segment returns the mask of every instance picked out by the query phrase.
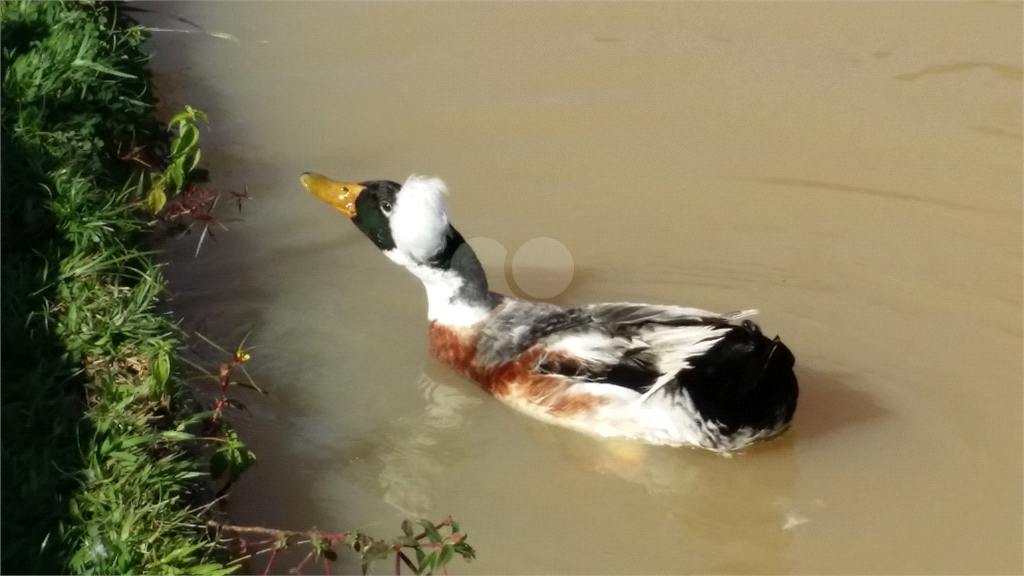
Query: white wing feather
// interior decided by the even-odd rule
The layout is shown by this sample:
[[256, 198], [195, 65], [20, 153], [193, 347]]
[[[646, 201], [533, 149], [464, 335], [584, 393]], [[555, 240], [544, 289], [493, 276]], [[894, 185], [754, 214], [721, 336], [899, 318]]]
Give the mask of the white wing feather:
[[681, 319], [699, 319], [733, 321], [755, 315], [757, 310], [748, 310], [722, 315], [694, 308], [632, 304], [601, 304], [585, 307], [599, 321], [605, 320], [614, 325], [632, 325], [638, 329], [631, 337], [609, 336], [599, 325], [590, 331], [553, 334], [544, 339], [544, 346], [547, 350], [564, 353], [585, 362], [614, 365], [619, 362], [627, 351], [636, 352], [638, 348], [654, 354], [660, 375], [651, 388], [638, 398], [638, 402], [645, 401], [671, 381], [679, 371], [690, 367], [688, 360], [709, 350], [724, 334], [728, 328], [719, 323], [674, 326], [670, 324]]

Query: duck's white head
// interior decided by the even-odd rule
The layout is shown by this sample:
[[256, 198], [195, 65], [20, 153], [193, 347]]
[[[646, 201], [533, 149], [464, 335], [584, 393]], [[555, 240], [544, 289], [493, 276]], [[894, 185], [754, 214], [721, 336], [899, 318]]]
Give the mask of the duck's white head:
[[427, 288], [431, 319], [437, 318], [441, 310], [454, 306], [489, 307], [491, 300], [482, 268], [469, 246], [450, 223], [447, 203], [448, 191], [444, 182], [436, 178], [411, 176], [402, 184], [385, 180], [350, 183], [337, 182], [316, 174], [302, 174], [301, 181], [307, 190], [330, 204], [350, 218], [365, 235], [392, 260], [406, 268], [422, 280]]
[[301, 182], [308, 190], [341, 211], [389, 257], [420, 263], [428, 262], [444, 249], [447, 238], [453, 230], [449, 222], [447, 200], [448, 191], [444, 182], [438, 179], [412, 175], [402, 185], [386, 180], [351, 183], [336, 182], [320, 175], [308, 173], [302, 176]]
[[454, 230], [450, 225], [447, 202], [448, 190], [444, 182], [436, 178], [421, 177], [413, 175], [409, 177], [396, 194], [390, 219], [390, 225], [396, 248], [416, 262], [427, 262], [443, 250], [447, 239]]

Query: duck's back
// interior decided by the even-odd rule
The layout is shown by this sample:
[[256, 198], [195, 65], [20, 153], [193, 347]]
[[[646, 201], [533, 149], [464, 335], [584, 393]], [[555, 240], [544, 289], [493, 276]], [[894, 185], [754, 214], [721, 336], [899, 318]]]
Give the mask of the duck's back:
[[[792, 354], [780, 341], [767, 339], [752, 322], [734, 323], [734, 318], [690, 308], [636, 304], [604, 304], [568, 309], [507, 299], [495, 311], [494, 315], [465, 337], [462, 360], [457, 367], [497, 396], [540, 417], [604, 435], [628, 436], [660, 444], [695, 444], [715, 450], [731, 450], [786, 430], [795, 408], [797, 393]], [[498, 378], [514, 379], [513, 386], [492, 386]], [[555, 415], [553, 407], [573, 406], [575, 410]], [[444, 335], [435, 336], [432, 328], [432, 351]]]

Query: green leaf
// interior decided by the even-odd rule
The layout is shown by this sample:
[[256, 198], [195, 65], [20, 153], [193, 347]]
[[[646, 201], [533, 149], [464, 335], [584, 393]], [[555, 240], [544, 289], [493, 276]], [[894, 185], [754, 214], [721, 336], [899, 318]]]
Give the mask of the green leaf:
[[200, 120], [209, 121], [206, 113], [198, 109], [193, 108], [190, 106], [186, 105], [186, 109], [194, 120]]
[[436, 567], [440, 568], [445, 566], [452, 559], [454, 555], [454, 551], [451, 545], [445, 545], [438, 554], [438, 558], [436, 563]]
[[165, 176], [169, 179], [172, 185], [172, 190], [176, 192], [176, 191], [180, 190], [184, 181], [184, 172], [181, 163], [176, 161], [169, 166], [168, 166], [165, 172]]
[[199, 134], [198, 129], [193, 125], [187, 124], [183, 124], [177, 137], [173, 140], [171, 148], [171, 156], [175, 158], [180, 157], [184, 157], [193, 151], [197, 147]]
[[226, 472], [232, 480], [237, 478], [246, 470], [256, 463], [256, 455], [242, 443], [238, 441], [236, 433], [229, 429], [226, 435], [228, 440], [221, 444], [211, 458], [211, 477], [215, 480]]
[[208, 418], [214, 414], [214, 411], [210, 410], [193, 414], [180, 421], [176, 429], [180, 431], [185, 429], [188, 426], [196, 424]]
[[411, 523], [408, 519], [404, 519], [401, 525], [401, 529], [406, 536], [411, 537], [415, 534]]
[[436, 552], [430, 554], [426, 556], [425, 560], [420, 564], [421, 573], [428, 574], [432, 574], [437, 565], [438, 556]]
[[144, 443], [151, 441], [149, 436], [134, 436], [122, 441], [120, 445], [122, 449], [126, 449]]
[[188, 113], [185, 111], [180, 111], [170, 118], [167, 124], [170, 130], [174, 125], [182, 122], [188, 117]]
[[475, 550], [465, 542], [463, 541], [454, 545], [453, 548], [454, 551], [462, 556], [468, 561], [475, 558]]
[[425, 532], [427, 537], [431, 543], [439, 543], [443, 541], [443, 537], [441, 535], [433, 525], [428, 522], [428, 523], [424, 525]]
[[112, 451], [106, 456], [113, 458], [126, 462], [130, 464], [136, 464], [139, 460], [138, 456], [127, 452], [119, 451]]
[[139, 199], [142, 198], [145, 183], [147, 179], [147, 172], [139, 172], [139, 180], [136, 189], [135, 195], [135, 199]]
[[160, 350], [152, 362], [152, 373], [158, 386], [163, 386], [168, 380], [170, 372], [170, 358], [166, 351]]
[[189, 119], [194, 117], [190, 107], [186, 106], [186, 109], [179, 112], [174, 115], [168, 122], [168, 126], [172, 127], [176, 124], [182, 123]]
[[189, 573], [199, 576], [221, 576], [234, 573], [238, 566], [228, 566], [226, 567], [219, 564], [211, 563], [197, 566], [193, 566], [188, 568]]
[[192, 161], [190, 167], [189, 165], [188, 171], [191, 172], [195, 169], [199, 161], [201, 154], [201, 150], [197, 147], [195, 150], [194, 156], [192, 157]]
[[146, 200], [146, 206], [151, 212], [155, 214], [161, 210], [166, 203], [167, 199], [166, 195], [163, 189], [162, 185], [154, 185], [150, 190]]
[[381, 541], [374, 541], [370, 546], [363, 551], [362, 555], [364, 561], [368, 562], [381, 559], [388, 557], [393, 549], [392, 546], [385, 542]]
[[134, 79], [137, 78], [133, 75], [121, 72], [92, 61], [82, 60], [76, 60], [72, 62], [72, 66], [81, 66], [96, 70], [104, 73], [124, 78]]
[[160, 438], [171, 441], [181, 441], [193, 439], [194, 435], [186, 432], [175, 430], [168, 430], [160, 433]]
[[411, 536], [401, 536], [394, 539], [394, 542], [403, 546], [414, 547], [419, 546], [419, 542]]
[[453, 534], [456, 533], [460, 532], [459, 524], [454, 519], [450, 519], [450, 526]]

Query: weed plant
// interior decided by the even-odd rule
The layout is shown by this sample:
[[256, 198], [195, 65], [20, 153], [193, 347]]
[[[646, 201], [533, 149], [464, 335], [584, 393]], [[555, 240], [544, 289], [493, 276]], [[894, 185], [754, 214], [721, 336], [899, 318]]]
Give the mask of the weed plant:
[[[155, 262], [138, 246], [154, 213], [164, 224], [203, 225], [197, 251], [217, 221], [211, 214], [219, 195], [196, 183], [200, 111], [188, 107], [170, 120], [173, 136], [155, 119], [147, 56], [140, 49], [146, 33], [125, 15], [120, 3], [1, 1], [0, 8], [2, 99], [0, 103], [0, 347], [2, 399], [2, 540], [0, 572], [103, 574], [155, 573], [218, 574], [237, 570], [245, 557], [268, 554], [267, 571], [280, 550], [300, 545], [311, 548], [295, 573], [311, 560], [322, 561], [328, 574], [337, 555], [332, 546], [342, 544], [360, 555], [364, 574], [371, 562], [394, 556], [396, 574], [403, 564], [415, 574], [443, 571], [456, 554], [470, 560], [475, 553], [453, 520], [419, 521], [424, 531], [417, 536], [407, 521], [399, 537], [382, 541], [358, 532], [330, 533], [235, 526], [210, 518], [206, 480], [225, 477], [224, 492], [256, 459], [220, 417], [223, 409], [236, 404], [226, 397], [234, 371], [250, 358], [240, 347], [213, 377], [221, 384], [221, 396], [211, 412], [199, 413], [186, 403], [188, 389], [175, 366], [180, 332], [158, 306], [165, 283]], [[227, 559], [228, 541], [243, 551], [233, 560]], [[249, 195], [230, 193], [240, 205]], [[206, 465], [197, 464], [200, 455], [212, 457]]]
[[143, 226], [131, 177], [136, 168], [121, 158], [141, 143], [158, 150], [167, 143], [164, 128], [155, 120], [147, 58], [140, 48], [145, 32], [122, 14], [115, 3], [5, 2], [0, 3], [2, 90], [2, 169], [2, 228], [2, 297], [2, 553], [0, 569], [6, 573], [209, 573], [225, 570], [215, 544], [190, 504], [190, 493], [200, 472], [163, 430], [173, 429], [182, 403], [173, 374], [175, 326], [155, 308], [164, 281], [150, 257], [138, 248]]

